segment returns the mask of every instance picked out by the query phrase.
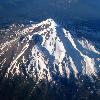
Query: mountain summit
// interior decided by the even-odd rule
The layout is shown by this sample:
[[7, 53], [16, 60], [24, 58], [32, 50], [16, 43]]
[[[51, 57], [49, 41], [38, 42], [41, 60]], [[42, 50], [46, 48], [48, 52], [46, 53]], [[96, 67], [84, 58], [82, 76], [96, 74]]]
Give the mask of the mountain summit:
[[32, 24], [29, 26], [22, 28], [21, 26], [21, 30], [12, 31], [12, 34], [9, 34], [8, 37], [12, 37], [10, 39], [6, 38], [5, 41], [1, 40], [0, 49], [0, 70], [1, 74], [5, 77], [9, 77], [11, 78], [16, 75], [25, 75], [26, 77], [30, 77], [34, 79], [35, 80], [39, 80], [43, 79], [52, 80], [57, 76], [60, 76], [69, 78], [72, 73], [77, 79], [77, 74], [88, 75], [90, 78], [92, 75], [96, 76], [99, 70], [100, 64], [100, 51], [95, 48], [90, 41], [89, 41], [84, 38], [77, 38], [71, 33], [55, 23], [53, 19], [48, 19], [45, 21], [40, 22], [42, 23], [36, 24]]

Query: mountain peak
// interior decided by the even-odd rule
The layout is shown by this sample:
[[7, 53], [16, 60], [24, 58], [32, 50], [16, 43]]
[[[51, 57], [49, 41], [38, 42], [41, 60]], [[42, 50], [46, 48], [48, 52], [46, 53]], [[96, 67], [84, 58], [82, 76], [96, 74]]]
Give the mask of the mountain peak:
[[63, 28], [59, 27], [59, 25], [57, 25], [53, 19], [48, 19], [45, 21], [40, 22], [42, 23], [36, 24], [32, 24], [32, 25], [25, 28], [19, 33], [17, 32], [18, 35], [10, 40], [8, 40], [0, 45], [1, 47], [0, 55], [2, 59], [1, 60], [0, 64], [2, 65], [1, 69], [1, 73], [2, 72], [5, 65], [6, 65], [6, 72], [5, 77], [12, 77], [15, 75], [19, 75], [19, 74], [31, 77], [35, 80], [45, 79], [52, 80], [57, 76], [68, 77], [70, 77], [70, 74], [73, 74], [76, 78], [78, 74], [81, 74], [90, 76], [95, 75], [96, 77], [100, 64], [100, 60], [98, 60], [100, 57], [100, 51], [97, 50], [88, 40], [82, 39], [81, 40], [71, 35], [71, 33]]

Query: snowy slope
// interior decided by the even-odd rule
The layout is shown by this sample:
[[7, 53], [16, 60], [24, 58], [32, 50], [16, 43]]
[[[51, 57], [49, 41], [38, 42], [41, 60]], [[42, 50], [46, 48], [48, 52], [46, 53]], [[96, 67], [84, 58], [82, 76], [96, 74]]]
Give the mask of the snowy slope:
[[32, 24], [26, 28], [25, 28], [20, 31], [17, 31], [13, 34], [16, 34], [16, 36], [10, 40], [1, 43], [0, 46], [0, 57], [1, 55], [0, 62], [1, 67], [0, 69], [1, 73], [4, 73], [4, 76], [7, 77], [12, 77], [15, 75], [26, 75], [26, 77], [31, 77], [35, 80], [46, 79], [51, 80], [56, 76], [58, 75], [64, 77], [68, 77], [71, 75], [69, 74], [74, 74], [76, 78], [78, 74], [80, 74], [87, 75], [91, 77], [93, 75], [97, 76], [97, 73], [100, 69], [100, 51], [95, 48], [88, 40], [84, 39], [80, 39], [74, 38], [71, 34], [71, 33], [55, 23], [53, 19], [46, 19], [48, 20], [42, 22], [38, 24]]

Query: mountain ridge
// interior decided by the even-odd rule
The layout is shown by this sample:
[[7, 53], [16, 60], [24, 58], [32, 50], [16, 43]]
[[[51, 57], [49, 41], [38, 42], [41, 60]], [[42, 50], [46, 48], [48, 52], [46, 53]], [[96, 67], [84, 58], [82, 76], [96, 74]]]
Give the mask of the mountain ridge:
[[[6, 77], [13, 77], [14, 75], [18, 75], [20, 74], [25, 75], [31, 77], [35, 80], [39, 80], [44, 79], [53, 80], [54, 77], [59, 76], [66, 77], [64, 76], [70, 77], [70, 74], [74, 74], [74, 75], [77, 79], [77, 74], [81, 73], [79, 74], [88, 75], [90, 78], [92, 75], [96, 76], [99, 70], [100, 64], [100, 51], [97, 50], [88, 40], [84, 39], [76, 39], [71, 33], [55, 23], [53, 19], [48, 19], [45, 21], [40, 22], [42, 23], [36, 24], [32, 24], [26, 28], [22, 29], [22, 31], [16, 31], [15, 33], [15, 37], [11, 40], [4, 43], [1, 43], [0, 48], [0, 55], [2, 59], [0, 60], [1, 70], [1, 74], [3, 70], [6, 69], [5, 72], [6, 74], [3, 75]], [[6, 68], [5, 66], [6, 64]]]

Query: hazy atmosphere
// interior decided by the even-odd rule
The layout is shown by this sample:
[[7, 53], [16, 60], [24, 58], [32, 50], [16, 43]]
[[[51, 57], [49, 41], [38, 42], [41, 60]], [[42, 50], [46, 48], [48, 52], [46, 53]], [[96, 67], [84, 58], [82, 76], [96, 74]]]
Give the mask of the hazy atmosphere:
[[32, 20], [37, 22], [37, 21], [49, 18], [53, 18], [62, 21], [62, 20], [65, 21], [69, 19], [72, 20], [90, 20], [99, 20], [100, 22], [100, 0], [0, 0], [0, 23], [15, 22], [23, 22]]

